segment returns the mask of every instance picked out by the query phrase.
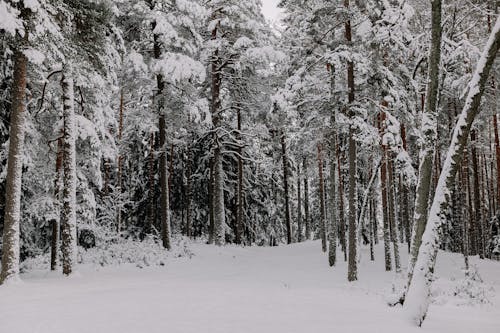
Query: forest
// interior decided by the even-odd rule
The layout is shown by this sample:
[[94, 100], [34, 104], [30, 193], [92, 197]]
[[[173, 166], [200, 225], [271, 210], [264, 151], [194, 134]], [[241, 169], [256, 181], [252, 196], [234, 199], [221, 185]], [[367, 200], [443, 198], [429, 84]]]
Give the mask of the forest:
[[[0, 0], [0, 308], [0, 332], [165, 332], [313, 332], [337, 328], [355, 333], [382, 330], [389, 332], [497, 332], [500, 324], [500, 137], [498, 128], [500, 21], [498, 0]], [[353, 311], [366, 314], [364, 327]], [[270, 18], [266, 8], [271, 8], [280, 14]], [[145, 327], [137, 326], [142, 317], [149, 318]], [[345, 296], [346, 309], [338, 302]]]

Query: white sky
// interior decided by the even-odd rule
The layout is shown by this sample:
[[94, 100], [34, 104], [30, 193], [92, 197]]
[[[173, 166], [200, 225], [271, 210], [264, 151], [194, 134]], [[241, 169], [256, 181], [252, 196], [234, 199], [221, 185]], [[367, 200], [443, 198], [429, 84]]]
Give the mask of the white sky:
[[279, 0], [262, 0], [263, 6], [262, 10], [267, 19], [271, 20], [272, 21], [276, 21], [281, 10], [277, 8], [277, 3], [278, 5]]

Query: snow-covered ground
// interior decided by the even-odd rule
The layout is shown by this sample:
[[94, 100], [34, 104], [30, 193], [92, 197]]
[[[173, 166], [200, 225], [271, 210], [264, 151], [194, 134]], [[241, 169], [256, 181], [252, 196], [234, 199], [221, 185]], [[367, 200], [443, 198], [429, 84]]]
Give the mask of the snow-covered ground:
[[465, 284], [462, 271], [463, 261], [459, 255], [441, 254], [437, 265], [440, 278], [436, 281], [434, 291], [436, 299], [422, 328], [413, 328], [399, 307], [391, 308], [385, 304], [394, 286], [400, 285], [403, 277], [384, 271], [381, 247], [377, 248], [378, 261], [370, 263], [367, 251], [363, 250], [358, 283], [346, 283], [346, 266], [342, 259], [337, 268], [330, 269], [317, 241], [270, 248], [217, 247], [200, 244], [189, 245], [195, 256], [168, 259], [166, 265], [139, 269], [134, 265], [100, 268], [88, 265], [80, 266], [78, 275], [68, 278], [52, 273], [36, 271], [24, 274], [22, 284], [0, 286], [0, 333], [60, 333], [166, 332], [177, 333], [237, 333], [254, 332], [258, 333], [359, 332], [405, 332], [500, 333], [500, 262], [471, 260], [477, 266], [484, 283], [475, 282], [468, 285], [468, 296], [461, 292], [453, 296], [455, 289], [460, 291]]

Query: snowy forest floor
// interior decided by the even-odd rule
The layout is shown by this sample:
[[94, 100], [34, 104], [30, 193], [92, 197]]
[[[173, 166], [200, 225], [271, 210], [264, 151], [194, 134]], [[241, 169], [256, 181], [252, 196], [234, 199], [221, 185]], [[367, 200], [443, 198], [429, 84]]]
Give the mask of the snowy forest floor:
[[[363, 248], [358, 281], [352, 284], [346, 281], [346, 265], [342, 259], [336, 268], [328, 267], [326, 256], [321, 253], [319, 241], [272, 248], [227, 246], [219, 248], [197, 243], [188, 245], [195, 255], [169, 259], [165, 265], [140, 269], [133, 265], [98, 268], [92, 265], [80, 265], [77, 276], [65, 278], [58, 273], [34, 271], [23, 274], [21, 283], [0, 287], [0, 331], [16, 333], [51, 332], [77, 333], [186, 332], [206, 333], [279, 332], [385, 332], [454, 332], [499, 332], [500, 324], [500, 262], [471, 258], [472, 265], [476, 267], [483, 281], [464, 279], [462, 256], [453, 254], [440, 253], [437, 265], [438, 278], [433, 285], [434, 301], [422, 329], [411, 327], [400, 307], [391, 308], [386, 305], [394, 289], [403, 284], [403, 275], [384, 271], [383, 249], [380, 243], [376, 250], [377, 262], [370, 262], [368, 250]], [[402, 262], [407, 260], [404, 254]]]

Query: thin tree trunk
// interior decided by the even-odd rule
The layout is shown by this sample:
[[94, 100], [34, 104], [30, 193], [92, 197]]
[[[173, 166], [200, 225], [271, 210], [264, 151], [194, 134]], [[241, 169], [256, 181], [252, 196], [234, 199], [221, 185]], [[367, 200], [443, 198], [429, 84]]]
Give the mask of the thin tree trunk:
[[243, 154], [241, 130], [242, 130], [241, 115], [241, 109], [238, 105], [237, 112], [237, 130], [238, 128], [237, 137], [238, 142], [239, 140], [238, 155], [238, 173], [237, 196], [237, 208], [236, 231], [236, 244], [242, 244], [242, 236], [244, 227], [243, 222], [243, 174]]
[[303, 156], [303, 163], [304, 185], [304, 219], [306, 231], [306, 236], [304, 237], [308, 240], [311, 239], [311, 225], [309, 215], [309, 190], [308, 181], [307, 162], [307, 158]]
[[[380, 171], [382, 204], [383, 228], [384, 252], [385, 266], [385, 270], [389, 272], [392, 268], [392, 264], [390, 250], [390, 223], [388, 203], [388, 199], [387, 168], [387, 148], [383, 141], [383, 136], [385, 132], [385, 124], [386, 116], [384, 111], [379, 114], [379, 123], [378, 125], [381, 137], [382, 147], [382, 163]], [[383, 105], [384, 107], [387, 105]]]
[[12, 84], [12, 104], [9, 135], [9, 149], [7, 163], [6, 188], [5, 197], [5, 209], [3, 233], [2, 254], [2, 269], [0, 275], [0, 285], [11, 280], [17, 280], [19, 276], [20, 246], [20, 225], [21, 213], [20, 209], [21, 193], [24, 135], [25, 133], [26, 89], [27, 59], [21, 50], [16, 50], [14, 54], [14, 76]]
[[[59, 216], [61, 215], [61, 197], [63, 186], [62, 182], [63, 178], [63, 137], [61, 136], [57, 141], [57, 145], [58, 147], [56, 161], [56, 177], [54, 183], [54, 199], [58, 208]], [[58, 261], [59, 240], [60, 234], [60, 219], [54, 219], [52, 222], [51, 254], [51, 269], [52, 271], [56, 270]]]
[[[119, 234], [121, 230], [122, 218], [122, 188], [123, 166], [123, 158], [119, 148], [118, 162], [117, 185], [118, 200], [117, 215], [117, 231]], [[123, 133], [123, 124], [124, 102], [124, 93], [122, 88], [120, 94], [119, 118], [118, 139], [118, 143], [120, 146], [121, 142]]]
[[330, 205], [329, 249], [329, 265], [334, 266], [337, 260], [336, 256], [337, 244], [337, 220], [336, 179], [337, 166], [336, 153], [336, 148], [337, 144], [336, 139], [337, 134], [336, 131], [336, 109], [334, 105], [335, 101], [334, 99], [335, 85], [335, 68], [331, 65], [328, 66], [330, 73], [330, 109], [331, 107], [330, 115], [330, 143], [329, 147], [330, 165]]
[[155, 192], [154, 169], [155, 160], [154, 155], [154, 149], [155, 141], [154, 134], [153, 131], [150, 135], [150, 141], [149, 174], [149, 215], [146, 227], [146, 233], [151, 233], [152, 229], [155, 224]]
[[317, 148], [317, 152], [319, 179], [319, 189], [320, 211], [320, 223], [319, 228], [322, 247], [322, 251], [325, 252], [327, 251], [326, 227], [325, 214], [324, 187], [323, 164], [322, 149], [322, 145], [318, 142]]
[[394, 178], [394, 173], [392, 161], [392, 158], [389, 156], [387, 168], [389, 181], [388, 198], [389, 206], [388, 204], [389, 213], [389, 217], [390, 225], [389, 225], [391, 236], [391, 240], [393, 244], [394, 259], [395, 265], [395, 270], [398, 274], [401, 270], [398, 239], [396, 230], [397, 226], [395, 207], [394, 187], [395, 183]]
[[191, 203], [192, 205], [192, 178], [191, 180], [192, 174], [192, 156], [191, 147], [188, 147], [188, 151], [186, 165], [186, 183], [187, 181], [186, 188], [186, 236], [189, 237], [195, 236], [192, 230]]
[[159, 120], [159, 125], [160, 145], [161, 149], [160, 160], [160, 173], [161, 203], [161, 235], [163, 247], [169, 250], [171, 249], [171, 235], [170, 216], [169, 197], [168, 178], [166, 146], [166, 126], [165, 115], [161, 114]]
[[[357, 157], [355, 136], [355, 130], [353, 126], [350, 126], [349, 131], [348, 143], [349, 145], [349, 196], [349, 237], [348, 276], [348, 281], [353, 281], [357, 280], [357, 234], [356, 230], [357, 214], [357, 196], [356, 191], [357, 169], [356, 161]], [[350, 108], [355, 99], [354, 65], [353, 61], [349, 60], [347, 63], [348, 102]], [[349, 45], [352, 41], [351, 20], [346, 20], [345, 25], [345, 38]], [[349, 9], [350, 5], [349, 0], [344, 0], [344, 8]], [[348, 112], [348, 117], [353, 118], [355, 113], [350, 109]]]
[[[223, 245], [225, 240], [225, 231], [224, 233], [225, 219], [224, 192], [224, 181], [223, 158], [221, 150], [221, 143], [219, 142], [218, 131], [221, 124], [221, 102], [220, 95], [222, 79], [220, 64], [219, 50], [217, 48], [212, 55], [211, 66], [211, 91], [212, 95], [211, 106], [212, 117], [214, 132], [213, 138], [214, 142], [213, 173], [214, 179], [212, 191], [213, 191], [213, 216], [214, 218], [213, 239], [216, 245]], [[217, 40], [218, 25], [212, 30], [211, 37], [212, 40]]]
[[297, 166], [297, 228], [297, 241], [302, 243], [303, 239], [302, 234], [303, 230], [302, 221], [302, 210], [301, 189], [301, 184], [300, 167], [300, 163], [298, 163]]
[[340, 225], [339, 230], [340, 235], [339, 238], [341, 245], [342, 250], [344, 254], [344, 261], [348, 262], [347, 261], [347, 255], [346, 232], [346, 227], [344, 207], [344, 187], [343, 176], [341, 170], [341, 157], [340, 146], [341, 145], [337, 144], [337, 166], [339, 178], [339, 221]]
[[281, 136], [282, 159], [283, 175], [284, 193], [285, 205], [285, 221], [287, 237], [287, 244], [292, 244], [292, 232], [291, 228], [290, 209], [289, 187], [288, 186], [288, 157], [287, 152], [286, 141], [284, 132], [282, 131]]

